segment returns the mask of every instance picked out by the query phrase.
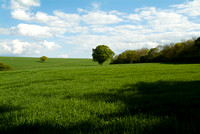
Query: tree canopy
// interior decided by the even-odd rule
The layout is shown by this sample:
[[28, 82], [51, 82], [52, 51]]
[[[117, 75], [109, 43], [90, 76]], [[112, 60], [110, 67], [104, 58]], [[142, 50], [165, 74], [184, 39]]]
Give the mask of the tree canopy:
[[170, 43], [169, 45], [165, 45], [163, 46], [159, 45], [156, 47], [149, 50], [145, 48], [140, 49], [136, 50], [128, 50], [118, 55], [113, 59], [112, 60], [111, 64], [121, 64], [128, 63], [155, 62], [198, 62], [199, 64], [200, 60], [200, 37], [196, 39], [195, 38], [180, 42], [176, 43]]
[[103, 65], [104, 62], [112, 58], [113, 58], [113, 57], [115, 54], [108, 46], [104, 45], [100, 45], [98, 46], [94, 49], [92, 49], [93, 53], [92, 52], [93, 60], [93, 61], [97, 62], [101, 65]]

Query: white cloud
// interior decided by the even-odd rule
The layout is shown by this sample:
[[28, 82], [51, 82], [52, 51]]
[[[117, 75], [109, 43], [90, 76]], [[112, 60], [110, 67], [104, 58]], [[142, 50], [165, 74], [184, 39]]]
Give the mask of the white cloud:
[[190, 16], [199, 16], [200, 14], [200, 7], [199, 9], [200, 5], [200, 0], [195, 0], [191, 1], [188, 1], [183, 4], [173, 5], [170, 7], [174, 7], [178, 9], [177, 12], [178, 13], [182, 13], [186, 14]]
[[66, 44], [75, 46], [76, 50], [74, 55], [76, 55], [76, 53], [86, 54], [90, 56], [92, 48], [94, 48], [98, 45], [102, 44], [107, 45], [117, 54], [129, 49], [139, 49], [144, 47], [149, 48], [155, 47], [159, 45], [170, 44], [168, 43], [181, 41], [184, 39], [188, 39], [195, 36], [200, 36], [200, 32], [171, 32], [155, 33], [151, 33], [145, 34], [141, 33], [140, 34], [138, 30], [135, 34], [134, 31], [132, 31], [126, 32], [122, 31], [114, 35], [109, 34], [107, 35], [85, 35], [69, 36], [64, 38]]
[[100, 8], [100, 4], [96, 2], [93, 2], [92, 5], [92, 7], [96, 10]]
[[[200, 28], [200, 24], [196, 24], [190, 21], [189, 21], [188, 17], [175, 12], [176, 11], [170, 10], [165, 10], [157, 9], [154, 7], [147, 7], [145, 8], [137, 9], [138, 14], [134, 14], [133, 16], [138, 16], [136, 17], [135, 18], [136, 21], [138, 17], [140, 21], [140, 23], [146, 23], [145, 27], [154, 30], [152, 31], [151, 32], [166, 32], [171, 31], [178, 32], [182, 31], [183, 32], [194, 30], [198, 30]], [[133, 20], [130, 16], [126, 16], [131, 20]], [[150, 33], [150, 31], [148, 32]]]
[[27, 56], [35, 56], [39, 55], [39, 57], [41, 53], [44, 54], [49, 54], [47, 53], [51, 52], [55, 51], [61, 47], [60, 45], [54, 42], [49, 42], [45, 40], [44, 41], [36, 42], [29, 42], [16, 39], [14, 40], [0, 40], [0, 51], [1, 55], [10, 55]]
[[41, 52], [39, 50], [35, 50], [34, 53], [36, 54], [40, 54]]
[[62, 58], [68, 58], [70, 57], [66, 54], [62, 54], [64, 55], [60, 55], [57, 57]]
[[115, 29], [112, 27], [107, 27], [100, 25], [92, 25], [91, 28], [92, 31], [96, 33], [101, 33], [110, 34], [114, 33]]
[[27, 11], [19, 9], [16, 10], [14, 10], [11, 14], [13, 18], [21, 20], [30, 21], [31, 19], [30, 15], [31, 17], [31, 13]]
[[29, 10], [31, 6], [32, 7], [39, 7], [40, 5], [40, 0], [11, 0], [10, 4], [11, 2], [11, 9], [16, 10], [20, 10], [18, 9], [23, 10]]
[[[20, 10], [16, 10], [11, 13], [14, 19], [15, 18], [21, 20], [22, 20], [35, 23], [40, 23], [47, 26], [42, 26], [35, 27], [38, 25], [32, 25], [24, 24], [23, 27], [20, 27], [21, 30], [24, 26], [23, 32], [28, 26], [28, 31], [32, 31], [31, 27], [38, 28], [42, 28], [40, 29], [44, 32], [38, 31], [40, 33], [45, 37], [52, 37], [52, 35], [60, 34], [64, 34], [65, 32], [72, 33], [80, 32], [81, 33], [87, 33], [88, 28], [80, 26], [79, 27], [80, 17], [78, 14], [69, 14], [62, 12], [58, 11], [54, 11], [53, 14], [56, 16], [52, 16], [42, 12], [37, 12], [36, 14], [28, 12], [29, 11]], [[37, 34], [24, 34], [22, 35], [35, 36], [35, 35], [37, 36]], [[39, 37], [40, 35], [40, 34], [38, 35]]]
[[56, 49], [62, 47], [60, 45], [53, 42], [49, 42], [45, 40], [40, 44], [42, 44], [47, 48], [49, 49], [47, 50], [51, 50]]
[[12, 51], [11, 47], [10, 47], [6, 41], [0, 41], [0, 47], [1, 49], [0, 50], [1, 54], [6, 53], [8, 53]]
[[125, 29], [132, 30], [140, 30], [144, 28], [143, 26], [139, 25], [119, 25], [121, 26], [116, 26], [115, 29], [120, 29], [120, 30], [124, 29], [125, 31]]
[[77, 14], [69, 14], [59, 11], [55, 11], [53, 12], [54, 14], [55, 15], [61, 19], [67, 21], [69, 24], [69, 22], [78, 24], [80, 21], [80, 16]]
[[40, 23], [48, 23], [50, 21], [58, 19], [57, 18], [53, 16], [49, 16], [48, 14], [42, 12], [38, 12], [35, 14], [36, 15], [32, 17], [32, 21]]
[[87, 14], [82, 16], [82, 19], [85, 23], [90, 24], [96, 25], [107, 24], [113, 24], [118, 23], [124, 20], [115, 15], [106, 13], [106, 12], [101, 11], [97, 11], [95, 12], [90, 12]]
[[[24, 22], [8, 29], [4, 28], [0, 28], [0, 34], [9, 35], [18, 35], [35, 39], [50, 38], [55, 39], [64, 40], [67, 45], [71, 45], [75, 46], [77, 51], [81, 53], [91, 53], [91, 49], [100, 44], [104, 44], [110, 46], [114, 51], [121, 52], [127, 49], [138, 49], [144, 47], [155, 47], [156, 45], [179, 41], [196, 36], [200, 36], [200, 24], [189, 17], [196, 16], [200, 15], [200, 0], [188, 1], [183, 4], [170, 6], [174, 8], [166, 10], [159, 9], [154, 7], [148, 7], [135, 9], [133, 13], [122, 13], [117, 10], [105, 11], [100, 10], [100, 4], [96, 2], [92, 3], [92, 10], [78, 9], [78, 13], [68, 13], [57, 10], [53, 11], [51, 15], [47, 13], [39, 11], [33, 12], [31, 7], [40, 7], [40, 0], [11, 0], [12, 17], [19, 20], [28, 22], [30, 24], [24, 24]], [[36, 43], [30, 42], [23, 42], [19, 40], [15, 40], [14, 42], [1, 42], [1, 48], [7, 52], [19, 54], [28, 53], [41, 54], [43, 49], [47, 51], [57, 49], [61, 47], [60, 45], [54, 42], [42, 41]], [[59, 57], [63, 57], [60, 53]], [[64, 39], [59, 38], [64, 37]]]
[[18, 40], [13, 40], [12, 42], [13, 46], [13, 50], [12, 53], [15, 54], [21, 54], [24, 50], [25, 52], [27, 48], [31, 46], [32, 45], [27, 42], [23, 42]]
[[138, 49], [144, 47], [154, 47], [158, 43], [145, 40], [145, 37], [138, 35], [132, 35], [132, 36], [127, 34], [126, 36], [123, 36], [123, 34], [120, 34], [116, 35], [100, 35], [102, 36], [96, 35], [81, 35], [77, 36], [65, 37], [65, 42], [66, 44], [75, 45], [77, 50], [81, 52], [90, 53], [92, 49], [93, 48], [94, 48], [98, 45], [105, 44], [103, 45], [107, 45], [117, 53], [121, 52], [128, 49]]
[[7, 41], [0, 41], [0, 47], [2, 51], [1, 53], [4, 54], [13, 54], [15, 55], [22, 54], [22, 53], [30, 51], [29, 47], [30, 49], [32, 45], [30, 43], [21, 41], [16, 39], [17, 40]]
[[29, 36], [34, 37], [44, 38], [51, 37], [53, 36], [51, 32], [50, 33], [50, 28], [49, 28], [45, 26], [34, 25], [24, 24], [19, 24], [18, 26], [14, 27], [11, 28], [11, 30], [12, 34], [17, 35]]
[[140, 21], [141, 19], [139, 15], [137, 14], [130, 14], [130, 15], [125, 18], [127, 18], [134, 21]]
[[125, 13], [120, 12], [117, 10], [116, 10], [109, 11], [109, 14], [118, 15], [120, 16], [121, 15], [125, 15]]
[[12, 17], [16, 19], [30, 22], [40, 23], [44, 23], [48, 24], [50, 22], [59, 20], [58, 17], [54, 16], [51, 16], [43, 12], [38, 11], [36, 14], [32, 13], [28, 10], [24, 10], [18, 9], [16, 10], [15, 10], [12, 12], [11, 13]]

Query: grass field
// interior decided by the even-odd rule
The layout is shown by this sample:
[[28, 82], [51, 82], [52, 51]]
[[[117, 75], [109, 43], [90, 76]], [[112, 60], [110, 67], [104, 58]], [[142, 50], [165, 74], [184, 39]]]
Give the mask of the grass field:
[[155, 63], [137, 64], [111, 65], [107, 62], [104, 66], [100, 66], [90, 59], [50, 59], [45, 63], [41, 63], [38, 58], [34, 58], [0, 57], [0, 61], [13, 67], [13, 71], [0, 71], [0, 133], [120, 133], [118, 134], [127, 133], [145, 134], [166, 133], [194, 134], [200, 133], [200, 64], [167, 64]]

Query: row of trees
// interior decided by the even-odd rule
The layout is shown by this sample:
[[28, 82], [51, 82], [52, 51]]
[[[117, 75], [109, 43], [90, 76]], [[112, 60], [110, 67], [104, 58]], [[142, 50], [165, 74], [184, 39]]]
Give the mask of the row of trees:
[[124, 52], [116, 56], [111, 60], [111, 64], [122, 64], [131, 63], [129, 64], [133, 63], [137, 63], [142, 61], [141, 60], [140, 58], [143, 56], [148, 55], [149, 51], [149, 49], [145, 48], [141, 48], [143, 49], [133, 50], [127, 50]]
[[200, 36], [197, 40], [195, 38], [177, 43], [170, 43], [172, 44], [162, 46], [160, 45], [154, 48], [149, 49], [145, 48], [140, 49], [136, 50], [127, 50], [124, 52], [118, 55], [113, 58], [114, 54], [114, 53], [108, 46], [102, 45], [97, 46], [96, 49], [93, 49], [93, 61], [97, 61], [101, 66], [107, 60], [111, 59], [111, 64], [115, 64], [138, 63], [157, 62], [200, 62]]
[[172, 44], [162, 46], [160, 45], [154, 48], [148, 49], [144, 48], [137, 50], [128, 50], [116, 56], [111, 60], [111, 64], [133, 63], [137, 63], [156, 62], [196, 62], [200, 62], [200, 37], [197, 39], [193, 39], [195, 38], [185, 41], [184, 41], [177, 43], [170, 43]]

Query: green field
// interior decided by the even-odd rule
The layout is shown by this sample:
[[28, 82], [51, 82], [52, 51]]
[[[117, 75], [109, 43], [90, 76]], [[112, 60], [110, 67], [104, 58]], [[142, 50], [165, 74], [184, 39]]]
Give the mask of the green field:
[[108, 61], [104, 66], [100, 66], [95, 62], [90, 59], [50, 59], [45, 63], [41, 63], [39, 58], [0, 57], [0, 61], [13, 67], [13, 71], [0, 71], [0, 133], [120, 133], [152, 134], [159, 133], [171, 133], [190, 134], [200, 133], [200, 64], [166, 64], [156, 63], [109, 65]]

